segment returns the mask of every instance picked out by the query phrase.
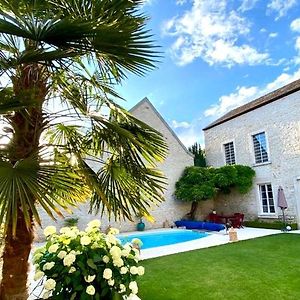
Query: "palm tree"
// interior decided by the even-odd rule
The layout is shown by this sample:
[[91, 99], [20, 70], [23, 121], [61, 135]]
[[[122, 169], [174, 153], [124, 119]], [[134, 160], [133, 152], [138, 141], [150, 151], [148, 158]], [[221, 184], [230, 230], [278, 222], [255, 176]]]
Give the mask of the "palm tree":
[[34, 224], [42, 224], [39, 213], [42, 208], [53, 218], [80, 202], [90, 198], [90, 211], [105, 213], [118, 219], [131, 219], [131, 215], [147, 214], [150, 204], [161, 202], [165, 177], [156, 169], [156, 163], [164, 159], [167, 147], [160, 133], [135, 118], [115, 102], [120, 98], [114, 91], [114, 85], [125, 79], [128, 71], [140, 75], [153, 68], [157, 55], [150, 34], [145, 28], [147, 18], [138, 11], [142, 1], [118, 0], [0, 0], [0, 71], [1, 78], [0, 99], [0, 120], [3, 124], [0, 149], [0, 222], [5, 225], [5, 241], [0, 299], [28, 299], [27, 287], [28, 258], [33, 240]]

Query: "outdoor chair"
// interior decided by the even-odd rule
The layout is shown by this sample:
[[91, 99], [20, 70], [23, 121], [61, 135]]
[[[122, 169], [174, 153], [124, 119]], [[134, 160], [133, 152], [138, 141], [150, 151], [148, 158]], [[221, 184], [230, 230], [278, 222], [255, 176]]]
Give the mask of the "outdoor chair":
[[240, 213], [234, 213], [234, 217], [231, 219], [232, 225], [235, 228], [243, 228], [244, 214]]

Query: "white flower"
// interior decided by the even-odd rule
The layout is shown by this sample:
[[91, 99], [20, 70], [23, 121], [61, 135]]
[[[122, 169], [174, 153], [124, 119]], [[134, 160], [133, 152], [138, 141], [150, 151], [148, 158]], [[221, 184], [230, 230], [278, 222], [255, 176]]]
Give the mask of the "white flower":
[[113, 260], [113, 265], [120, 268], [121, 267], [125, 264], [124, 263], [122, 259], [120, 258], [116, 259]]
[[106, 268], [105, 270], [104, 268], [103, 274], [103, 278], [109, 280], [112, 276], [112, 270], [110, 268]]
[[87, 275], [89, 276], [85, 276], [84, 278], [86, 282], [90, 283], [91, 282], [95, 279], [96, 275]]
[[100, 220], [95, 219], [95, 220], [90, 221], [87, 225], [89, 227], [94, 228], [98, 228], [102, 225], [101, 224]]
[[126, 292], [126, 286], [124, 284], [120, 284], [119, 289], [120, 287], [119, 292], [119, 293], [123, 293]]
[[108, 285], [113, 286], [114, 284], [114, 279], [109, 279], [108, 281]]
[[47, 226], [44, 230], [44, 234], [47, 238], [49, 235], [52, 235], [56, 233], [56, 227], [54, 226]]
[[45, 270], [49, 270], [53, 268], [55, 264], [55, 262], [48, 262], [44, 264], [43, 268], [44, 272]]
[[71, 266], [76, 259], [76, 256], [75, 255], [70, 253], [71, 254], [66, 255], [63, 260], [64, 267], [65, 266]]
[[73, 266], [70, 268], [68, 273], [74, 273], [76, 270], [77, 269]]
[[110, 228], [109, 230], [109, 234], [110, 234], [114, 235], [119, 234], [119, 230], [116, 228]]
[[138, 274], [138, 268], [136, 266], [132, 266], [131, 268], [130, 266], [130, 273], [134, 275]]
[[79, 232], [78, 230], [74, 228], [75, 229], [68, 227], [64, 227], [60, 229], [60, 233], [63, 234], [67, 237], [72, 239], [77, 237], [77, 236]]
[[117, 244], [117, 240], [115, 236], [111, 234], [108, 234], [106, 237], [106, 243], [110, 248], [110, 244], [116, 245]]
[[52, 292], [48, 291], [45, 291], [42, 296], [42, 299], [48, 299], [50, 297], [50, 293]]
[[38, 253], [34, 254], [33, 260], [35, 261], [33, 262], [36, 262], [44, 255], [41, 253]]
[[145, 270], [143, 266], [139, 266], [138, 269], [138, 275], [142, 276], [143, 275], [144, 275]]
[[63, 259], [67, 254], [67, 252], [65, 251], [60, 251], [57, 256], [58, 258]]
[[56, 253], [59, 247], [59, 245], [58, 244], [54, 244], [52, 245], [48, 248], [48, 252], [51, 253]]
[[44, 276], [44, 272], [40, 271], [38, 271], [35, 273], [34, 280], [36, 281], [40, 279]]
[[124, 249], [121, 251], [121, 255], [125, 257], [128, 257], [130, 253], [131, 249]]
[[133, 281], [129, 283], [129, 288], [132, 292], [132, 294], [137, 294], [138, 292], [138, 287], [136, 281]]
[[108, 256], [106, 255], [104, 255], [102, 259], [104, 263], [108, 263], [110, 260]]
[[81, 245], [86, 246], [84, 245], [89, 245], [91, 242], [91, 238], [85, 235], [86, 236], [82, 236], [80, 240]]
[[90, 295], [94, 295], [95, 293], [95, 289], [93, 285], [89, 285], [86, 289], [86, 293]]
[[126, 267], [121, 267], [120, 272], [120, 274], [124, 275], [125, 274], [128, 272], [128, 268]]
[[56, 283], [57, 282], [53, 279], [51, 278], [45, 281], [47, 282], [44, 283], [44, 287], [45, 289], [50, 291], [54, 289], [55, 289]]
[[132, 294], [131, 294], [125, 299], [128, 300], [140, 300], [142, 299], [137, 296], [138, 295]]
[[120, 258], [121, 256], [121, 250], [118, 246], [114, 246], [110, 249], [110, 253], [113, 257], [113, 258], [117, 259], [115, 258]]

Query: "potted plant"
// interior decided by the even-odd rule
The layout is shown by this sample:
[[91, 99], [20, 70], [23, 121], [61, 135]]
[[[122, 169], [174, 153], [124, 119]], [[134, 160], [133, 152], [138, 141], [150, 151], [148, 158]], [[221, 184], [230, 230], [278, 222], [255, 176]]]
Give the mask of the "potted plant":
[[144, 231], [145, 227], [145, 223], [143, 222], [142, 215], [138, 215], [137, 217], [139, 218], [139, 222], [137, 223], [137, 227], [136, 227], [138, 231]]

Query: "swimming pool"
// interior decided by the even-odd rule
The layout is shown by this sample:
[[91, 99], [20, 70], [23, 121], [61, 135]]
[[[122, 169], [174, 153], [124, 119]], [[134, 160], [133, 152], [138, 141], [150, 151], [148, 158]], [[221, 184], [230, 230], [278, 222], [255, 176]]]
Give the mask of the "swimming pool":
[[199, 232], [191, 230], [176, 230], [172, 231], [168, 230], [168, 231], [153, 232], [149, 232], [132, 234], [122, 234], [118, 236], [122, 244], [129, 243], [133, 240], [131, 239], [137, 238], [141, 240], [143, 244], [141, 249], [146, 249], [150, 248], [163, 246], [175, 244], [189, 241], [202, 238], [208, 236], [208, 233]]

